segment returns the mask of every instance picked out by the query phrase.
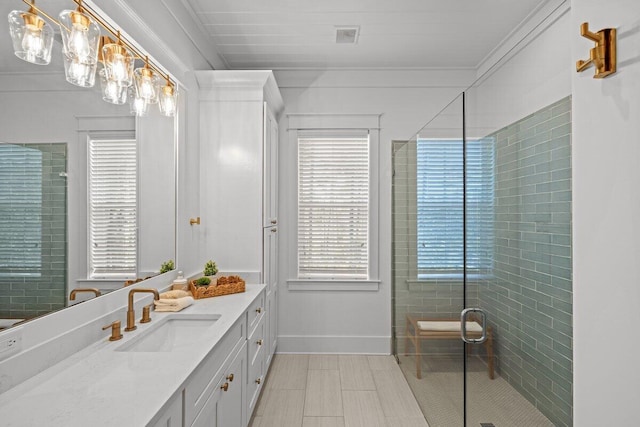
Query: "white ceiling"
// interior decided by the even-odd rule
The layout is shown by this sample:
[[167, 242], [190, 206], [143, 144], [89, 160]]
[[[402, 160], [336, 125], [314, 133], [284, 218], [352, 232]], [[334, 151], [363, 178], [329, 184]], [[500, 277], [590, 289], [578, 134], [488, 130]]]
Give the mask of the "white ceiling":
[[[379, 68], [476, 68], [488, 54], [546, 0], [186, 0], [193, 13], [215, 45], [218, 53], [230, 69]], [[335, 43], [336, 26], [360, 26], [359, 43], [352, 45]]]

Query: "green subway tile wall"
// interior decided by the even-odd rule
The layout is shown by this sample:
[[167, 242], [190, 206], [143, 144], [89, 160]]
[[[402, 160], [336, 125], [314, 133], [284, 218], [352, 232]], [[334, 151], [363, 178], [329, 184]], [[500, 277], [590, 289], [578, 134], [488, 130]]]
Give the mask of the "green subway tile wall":
[[492, 135], [496, 142], [494, 278], [482, 284], [478, 296], [480, 307], [487, 311], [489, 322], [494, 328], [497, 371], [557, 426], [572, 426], [572, 309], [571, 182], [571, 99], [568, 97], [500, 130]]
[[[42, 192], [40, 221], [41, 229], [41, 249], [40, 266], [35, 275], [20, 275], [5, 271], [0, 276], [0, 318], [22, 319], [35, 317], [64, 307], [66, 302], [67, 258], [67, 226], [66, 219], [67, 191], [66, 178], [60, 174], [66, 171], [67, 163], [67, 146], [63, 142], [53, 144], [36, 144], [14, 145], [15, 153], [19, 153], [24, 147], [41, 152], [42, 163], [41, 182], [33, 187]], [[10, 200], [1, 200], [0, 205], [1, 215], [5, 218], [15, 213]], [[13, 190], [19, 192], [30, 191], [25, 186]], [[19, 161], [15, 155], [11, 162]]]

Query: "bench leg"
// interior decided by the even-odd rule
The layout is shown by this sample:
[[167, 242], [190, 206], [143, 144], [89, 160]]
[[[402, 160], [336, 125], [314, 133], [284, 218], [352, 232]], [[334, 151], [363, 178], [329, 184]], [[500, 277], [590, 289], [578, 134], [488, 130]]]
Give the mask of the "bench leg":
[[415, 352], [416, 366], [416, 375], [418, 379], [421, 379], [421, 369], [420, 346], [420, 341], [418, 336], [418, 332], [414, 324], [414, 334], [410, 333], [411, 326], [411, 322], [409, 318], [407, 318], [406, 327], [406, 332], [405, 345], [406, 355], [409, 355], [410, 351], [409, 344], [410, 340], [413, 343]]
[[406, 323], [405, 334], [405, 355], [409, 355], [409, 348], [410, 338], [409, 334], [410, 326], [408, 319]]
[[416, 375], [418, 379], [421, 379], [421, 367], [420, 340], [416, 333], [414, 344], [415, 349], [416, 369]]
[[493, 340], [492, 329], [490, 325], [487, 329], [487, 338], [485, 342], [485, 347], [487, 352], [488, 364], [488, 370], [489, 378], [493, 380], [494, 378], [494, 363], [493, 344]]

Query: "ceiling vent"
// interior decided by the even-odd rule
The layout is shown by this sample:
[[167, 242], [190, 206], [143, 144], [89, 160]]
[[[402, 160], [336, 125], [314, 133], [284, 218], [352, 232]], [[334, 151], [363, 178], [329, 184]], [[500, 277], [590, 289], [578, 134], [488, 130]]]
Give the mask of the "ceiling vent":
[[341, 27], [336, 27], [336, 43], [341, 44], [356, 44], [358, 40], [359, 34], [359, 26], [345, 26]]

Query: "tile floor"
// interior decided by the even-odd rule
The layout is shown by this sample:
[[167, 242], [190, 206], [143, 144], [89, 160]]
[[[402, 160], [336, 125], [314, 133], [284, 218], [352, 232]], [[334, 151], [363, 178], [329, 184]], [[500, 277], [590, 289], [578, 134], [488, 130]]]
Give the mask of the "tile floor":
[[249, 427], [429, 427], [398, 365], [393, 356], [340, 355], [275, 355], [260, 399]]
[[[468, 374], [467, 379], [467, 425], [474, 426], [491, 423], [498, 427], [503, 426], [554, 427], [551, 422], [497, 373], [494, 380], [488, 378], [486, 365], [478, 357], [470, 356], [467, 361]], [[422, 357], [422, 379], [417, 379], [414, 356], [399, 355], [400, 366], [424, 413], [430, 426], [435, 427], [463, 426], [463, 378], [461, 357], [439, 356]]]

